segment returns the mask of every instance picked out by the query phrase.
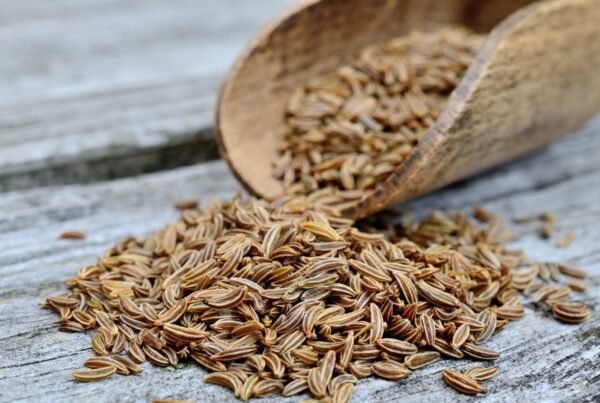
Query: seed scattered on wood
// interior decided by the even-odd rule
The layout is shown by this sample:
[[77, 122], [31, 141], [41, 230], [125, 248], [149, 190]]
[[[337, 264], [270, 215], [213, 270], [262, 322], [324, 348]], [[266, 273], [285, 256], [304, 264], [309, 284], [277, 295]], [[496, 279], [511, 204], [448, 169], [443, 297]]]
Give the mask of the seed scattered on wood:
[[351, 399], [353, 391], [354, 386], [353, 383], [344, 383], [337, 389], [333, 395], [333, 403], [349, 403]]
[[90, 382], [97, 381], [109, 378], [117, 372], [117, 368], [113, 366], [108, 366], [95, 369], [85, 369], [74, 371], [71, 375], [77, 380], [83, 382]]
[[152, 403], [195, 403], [191, 400], [187, 400], [169, 399], [154, 399], [153, 398]]
[[87, 360], [84, 364], [86, 367], [94, 369], [109, 367], [112, 367], [116, 368], [117, 372], [124, 375], [129, 375], [130, 372], [127, 365], [117, 360], [110, 357], [94, 357]]
[[210, 373], [205, 376], [204, 379], [205, 382], [219, 385], [224, 386], [230, 389], [234, 394], [237, 398], [239, 396], [243, 385], [241, 379], [231, 372], [213, 372], [215, 373]]
[[467, 369], [463, 374], [467, 376], [478, 382], [484, 382], [492, 378], [497, 374], [498, 370], [497, 368], [493, 367], [472, 366]]
[[558, 264], [557, 266], [559, 271], [563, 274], [572, 277], [579, 279], [583, 279], [587, 277], [587, 273], [585, 271], [575, 267], [564, 264]]
[[70, 240], [80, 240], [85, 239], [86, 235], [86, 233], [82, 231], [76, 230], [67, 230], [69, 231], [64, 231], [59, 237], [59, 239]]
[[547, 239], [551, 238], [554, 231], [554, 227], [556, 222], [556, 218], [553, 214], [546, 212], [539, 214], [539, 218], [544, 222], [544, 224], [541, 230], [540, 234], [542, 238]]
[[[78, 371], [78, 380], [101, 380], [115, 372], [124, 374], [141, 372], [137, 364], [147, 360], [158, 366], [176, 366], [179, 361], [191, 359], [212, 372], [205, 381], [226, 387], [242, 400], [279, 393], [289, 396], [309, 390], [315, 399], [333, 397], [344, 402], [353, 390], [344, 384], [373, 375], [392, 380], [404, 379], [413, 370], [439, 360], [441, 354], [457, 359], [496, 360], [499, 354], [480, 345], [510, 321], [518, 319], [524, 314], [519, 295], [530, 291], [532, 302], [549, 305], [558, 320], [576, 324], [590, 317], [585, 305], [566, 302], [573, 288], [560, 285], [561, 279], [583, 279], [585, 272], [571, 266], [552, 263], [538, 263], [526, 266], [522, 254], [504, 248], [495, 217], [480, 228], [463, 216], [437, 212], [421, 222], [405, 222], [402, 227], [379, 227], [367, 220], [360, 229], [326, 209], [295, 202], [244, 201], [238, 198], [229, 202], [183, 211], [181, 220], [144, 240], [128, 239], [110, 250], [96, 265], [84, 267], [76, 278], [66, 282], [71, 292], [47, 299], [42, 305], [59, 311], [62, 331], [84, 331], [96, 328], [91, 344], [96, 356], [85, 363], [93, 369]], [[450, 374], [450, 379], [472, 393], [482, 393], [480, 388]], [[492, 375], [489, 369], [474, 372], [475, 382]], [[367, 236], [365, 231], [376, 231], [377, 236]]]
[[590, 315], [588, 308], [584, 304], [576, 303], [558, 302], [553, 304], [552, 305], [552, 312], [555, 318], [562, 322], [573, 324], [577, 324], [582, 322], [588, 319]]
[[563, 248], [569, 246], [576, 238], [576, 236], [574, 232], [568, 231], [570, 232], [567, 232], [556, 241], [555, 245], [558, 247]]
[[576, 280], [569, 280], [568, 285], [573, 291], [578, 292], [585, 292], [587, 288], [587, 285], [584, 283], [580, 281]]
[[443, 370], [443, 378], [446, 383], [454, 389], [459, 392], [464, 394], [473, 395], [481, 394], [487, 392], [486, 388], [480, 385], [477, 381], [470, 377], [466, 375], [456, 371], [447, 368]]
[[466, 343], [461, 347], [461, 351], [465, 353], [469, 357], [482, 360], [495, 360], [499, 358], [499, 353], [492, 350], [487, 349], [472, 343]]
[[181, 210], [194, 209], [198, 207], [198, 202], [195, 200], [180, 200], [175, 203], [174, 206], [176, 209]]

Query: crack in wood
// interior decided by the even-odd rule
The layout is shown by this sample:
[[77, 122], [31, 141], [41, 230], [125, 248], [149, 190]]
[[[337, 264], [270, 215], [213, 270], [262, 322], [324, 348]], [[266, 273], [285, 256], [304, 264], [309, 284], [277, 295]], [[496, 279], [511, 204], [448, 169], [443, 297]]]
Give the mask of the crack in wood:
[[212, 160], [218, 158], [218, 151], [211, 129], [207, 129], [190, 136], [190, 140], [177, 144], [165, 144], [161, 147], [156, 149], [148, 148], [142, 150], [133, 148], [115, 152], [109, 156], [103, 156], [99, 158], [79, 159], [60, 165], [53, 165], [51, 160], [46, 166], [39, 169], [15, 174], [9, 173], [0, 176], [0, 192], [26, 189], [41, 186], [51, 186], [93, 182], [133, 176], [181, 167]]

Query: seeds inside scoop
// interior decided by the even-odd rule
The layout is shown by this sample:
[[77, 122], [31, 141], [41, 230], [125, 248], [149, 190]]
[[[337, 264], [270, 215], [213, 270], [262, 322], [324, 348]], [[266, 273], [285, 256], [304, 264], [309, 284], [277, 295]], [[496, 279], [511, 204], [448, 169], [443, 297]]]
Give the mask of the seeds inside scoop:
[[95, 369], [85, 369], [74, 371], [72, 374], [73, 377], [78, 380], [84, 382], [89, 382], [102, 380], [111, 377], [118, 369], [114, 366], [108, 366]]
[[363, 198], [375, 188], [377, 184], [385, 181], [413, 150], [426, 131], [431, 127], [443, 109], [449, 96], [457, 85], [483, 42], [484, 36], [456, 27], [428, 33], [418, 32], [363, 49], [352, 63], [340, 67], [331, 75], [314, 78], [292, 95], [288, 103], [286, 119], [289, 132], [280, 148], [281, 156], [273, 165], [273, 176], [282, 181], [287, 194], [309, 195], [313, 201], [342, 208]]

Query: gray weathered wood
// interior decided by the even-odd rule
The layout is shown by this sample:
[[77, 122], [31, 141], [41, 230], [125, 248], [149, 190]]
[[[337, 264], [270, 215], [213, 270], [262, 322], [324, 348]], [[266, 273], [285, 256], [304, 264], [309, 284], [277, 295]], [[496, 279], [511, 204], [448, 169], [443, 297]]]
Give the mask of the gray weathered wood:
[[[91, 262], [111, 244], [128, 235], [144, 235], [175, 218], [176, 212], [170, 205], [177, 199], [196, 197], [207, 202], [212, 196], [223, 199], [234, 194], [239, 188], [221, 161], [191, 167], [103, 183], [52, 187], [0, 194], [0, 330], [0, 401], [146, 401], [157, 397], [186, 398], [201, 401], [233, 401], [230, 391], [202, 383], [203, 370], [193, 365], [174, 371], [143, 365], [143, 374], [129, 377], [116, 376], [102, 383], [83, 384], [72, 381], [69, 373], [90, 356], [89, 335], [56, 332], [57, 317], [53, 312], [38, 308], [37, 301], [63, 290], [62, 281], [73, 275], [80, 266]], [[583, 325], [571, 326], [558, 323], [547, 312], [537, 311], [528, 303], [526, 318], [511, 324], [487, 344], [502, 353], [499, 375], [487, 384], [490, 391], [481, 401], [591, 401], [600, 395], [600, 321], [598, 306], [600, 295], [600, 225], [600, 117], [582, 132], [534, 155], [455, 186], [421, 198], [399, 208], [410, 208], [420, 216], [438, 207], [468, 210], [477, 204], [508, 217], [527, 215], [545, 210], [558, 215], [557, 235], [572, 229], [577, 235], [577, 241], [568, 248], [558, 249], [550, 242], [539, 239], [535, 224], [513, 225], [516, 235], [514, 246], [526, 250], [532, 259], [565, 261], [589, 270], [590, 290], [576, 298], [591, 306], [592, 318]], [[443, 384], [439, 370], [445, 366], [463, 368], [471, 363], [446, 360], [416, 372], [404, 382], [395, 383], [374, 379], [361, 380], [355, 389], [354, 401], [468, 401]], [[82, 229], [90, 234], [84, 241], [61, 241], [56, 238], [65, 229]]]
[[265, 22], [293, 0], [162, 0], [158, 1], [116, 0], [57, 1], [33, 0], [24, 1], [0, 0], [0, 190], [21, 189], [42, 184], [69, 183], [137, 174], [164, 168], [168, 159], [170, 166], [188, 164], [216, 156], [215, 148], [206, 149], [207, 140], [212, 140], [211, 126], [216, 92], [225, 72], [249, 37]]

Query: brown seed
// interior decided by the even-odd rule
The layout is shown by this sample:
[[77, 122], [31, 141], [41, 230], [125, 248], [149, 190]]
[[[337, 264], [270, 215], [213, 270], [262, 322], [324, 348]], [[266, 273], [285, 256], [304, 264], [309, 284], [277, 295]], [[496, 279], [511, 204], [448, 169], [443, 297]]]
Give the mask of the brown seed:
[[136, 365], [133, 361], [124, 356], [113, 356], [112, 358], [117, 361], [126, 366], [130, 373], [137, 374], [141, 373], [142, 371], [140, 367]]
[[221, 362], [212, 360], [210, 357], [204, 354], [195, 351], [190, 354], [191, 358], [199, 364], [208, 369], [218, 372], [225, 372], [228, 368]]
[[558, 247], [563, 248], [568, 246], [575, 240], [576, 236], [574, 232], [568, 231], [570, 232], [567, 232], [556, 241], [555, 244]]
[[101, 356], [105, 356], [108, 355], [108, 351], [106, 347], [105, 343], [101, 335], [97, 334], [92, 337], [91, 346], [95, 353]]
[[323, 398], [326, 394], [326, 390], [327, 384], [322, 382], [322, 380], [320, 368], [315, 368], [310, 369], [308, 373], [308, 377], [307, 379], [308, 383], [308, 387], [312, 395], [318, 398]]
[[369, 308], [371, 317], [371, 324], [370, 343], [374, 343], [379, 340], [380, 340], [383, 335], [384, 331], [384, 323], [381, 311], [379, 307], [375, 304], [371, 303]]
[[117, 370], [117, 368], [113, 366], [107, 366], [102, 368], [92, 369], [85, 369], [74, 371], [71, 375], [77, 380], [83, 382], [91, 382], [106, 379], [114, 375]]
[[460, 306], [460, 301], [452, 295], [432, 286], [421, 280], [416, 283], [417, 288], [422, 296], [426, 299], [433, 304], [442, 308], [454, 308]]
[[461, 350], [468, 356], [476, 359], [485, 360], [495, 360], [499, 358], [499, 353], [488, 349], [483, 348], [475, 344], [471, 343], [466, 343], [462, 345]]
[[297, 379], [288, 383], [283, 390], [282, 395], [287, 397], [288, 396], [292, 396], [303, 392], [308, 389], [308, 383], [306, 379]]
[[341, 386], [349, 383], [353, 385], [357, 383], [358, 379], [354, 375], [348, 374], [341, 374], [332, 379], [328, 386], [328, 395], [333, 396], [338, 391]]
[[238, 347], [234, 347], [215, 354], [211, 356], [211, 359], [217, 361], [231, 361], [250, 356], [256, 353], [256, 346], [240, 346]]
[[440, 358], [440, 353], [431, 351], [426, 352], [422, 352], [410, 355], [405, 358], [404, 362], [407, 367], [412, 370], [420, 368], [430, 364], [439, 360]]
[[111, 334], [115, 336], [119, 334], [119, 330], [118, 328], [106, 313], [102, 311], [95, 311], [95, 313], [96, 319], [101, 328], [103, 328], [110, 332]]
[[405, 298], [408, 303], [416, 303], [418, 300], [418, 292], [413, 282], [405, 275], [401, 273], [394, 272], [393, 274], [401, 289]]
[[176, 209], [181, 210], [194, 209], [198, 207], [198, 202], [194, 200], [180, 200], [175, 203], [174, 206]]
[[471, 378], [465, 375], [447, 368], [443, 370], [443, 377], [446, 383], [454, 389], [461, 393], [465, 394], [474, 395], [487, 392], [486, 388], [482, 387], [478, 382]]
[[426, 343], [430, 346], [432, 346], [435, 344], [436, 334], [436, 328], [435, 323], [432, 318], [428, 315], [421, 315], [421, 323], [424, 330], [424, 335]]
[[93, 316], [86, 312], [78, 310], [74, 310], [76, 311], [73, 311], [73, 318], [85, 328], [88, 329], [95, 327], [96, 323], [96, 322]]
[[223, 309], [227, 309], [232, 308], [238, 305], [243, 301], [246, 296], [247, 292], [247, 288], [243, 285], [242, 287], [236, 288], [225, 294], [218, 297], [207, 300], [208, 305], [214, 308]]
[[132, 341], [128, 343], [127, 351], [129, 356], [130, 356], [133, 361], [139, 364], [144, 362], [145, 360], [145, 355], [141, 347], [137, 342], [133, 341]]
[[558, 268], [560, 272], [561, 273], [565, 275], [580, 279], [583, 279], [587, 277], [587, 273], [584, 271], [578, 268], [569, 265], [563, 264], [558, 264]]
[[497, 315], [495, 310], [490, 311], [484, 311], [485, 319], [484, 324], [485, 322], [485, 330], [479, 334], [476, 339], [476, 344], [480, 344], [484, 342], [492, 336], [496, 329], [497, 323]]
[[260, 379], [257, 375], [250, 375], [252, 376], [248, 377], [241, 387], [239, 397], [241, 400], [246, 401], [252, 397], [252, 393], [256, 384], [258, 383]]
[[350, 364], [350, 371], [356, 378], [361, 379], [372, 375], [373, 371], [372, 370], [372, 363], [365, 361], [355, 361]]
[[334, 229], [326, 225], [314, 222], [305, 222], [300, 224], [301, 228], [310, 232], [327, 241], [336, 241], [339, 239], [339, 235], [335, 231]]
[[335, 392], [333, 396], [333, 403], [349, 403], [352, 397], [353, 390], [354, 386], [352, 383], [346, 383], [342, 385], [335, 391]]
[[176, 245], [177, 239], [177, 231], [175, 226], [171, 225], [166, 228], [164, 233], [163, 244], [163, 248], [166, 253], [170, 255], [174, 253]]
[[552, 310], [554, 317], [560, 321], [567, 323], [574, 324], [582, 323], [588, 319], [590, 315], [589, 311], [585, 305], [578, 303], [574, 303], [559, 302], [552, 304]]
[[187, 302], [184, 300], [182, 300], [177, 302], [170, 308], [166, 311], [160, 314], [155, 324], [159, 325], [172, 323], [178, 320], [186, 311], [187, 307]]
[[574, 280], [570, 280], [568, 283], [568, 285], [573, 291], [578, 292], [585, 292], [587, 288], [587, 285], [584, 283], [580, 281]]
[[451, 344], [444, 340], [440, 338], [436, 338], [435, 344], [433, 346], [436, 350], [445, 355], [449, 357], [457, 359], [461, 359], [464, 357], [464, 353], [460, 349], [454, 348]]
[[255, 397], [265, 397], [283, 391], [284, 386], [281, 382], [274, 380], [260, 380], [254, 387], [252, 394]]
[[469, 377], [473, 379], [478, 382], [483, 382], [488, 380], [494, 377], [497, 373], [498, 369], [494, 367], [490, 367], [472, 366], [465, 371], [464, 375]]
[[304, 342], [306, 338], [304, 334], [298, 330], [287, 335], [286, 336], [282, 343], [277, 346], [279, 350], [279, 355], [283, 355], [299, 347]]
[[196, 342], [206, 339], [207, 332], [193, 328], [190, 328], [172, 324], [167, 324], [163, 326], [164, 332], [168, 335], [176, 340], [183, 342]]
[[376, 343], [379, 348], [384, 351], [390, 354], [395, 355], [409, 355], [417, 353], [418, 349], [416, 345], [403, 341], [391, 338], [385, 338], [377, 341]]
[[77, 322], [69, 321], [60, 324], [59, 329], [60, 331], [67, 332], [83, 332], [87, 329], [84, 326]]
[[86, 233], [82, 231], [74, 230], [67, 230], [69, 231], [64, 231], [59, 237], [59, 239], [72, 240], [80, 240], [85, 239], [86, 235]]
[[155, 365], [162, 367], [169, 366], [171, 364], [167, 355], [160, 351], [148, 345], [143, 345], [143, 351], [147, 359]]
[[328, 385], [332, 378], [336, 362], [336, 355], [335, 351], [329, 350], [325, 355], [321, 362], [320, 371], [320, 380], [322, 384]]
[[241, 380], [231, 372], [214, 372], [208, 374], [204, 376], [204, 382], [211, 383], [223, 386], [231, 389], [236, 397], [239, 397], [243, 385]]
[[515, 320], [520, 319], [525, 314], [523, 307], [519, 305], [504, 305], [496, 309], [496, 313], [498, 317], [502, 319]]
[[114, 367], [119, 374], [128, 375], [130, 374], [128, 367], [119, 361], [110, 357], [94, 357], [85, 361], [84, 365], [89, 368], [95, 369], [109, 367]]
[[407, 377], [411, 374], [411, 371], [401, 364], [394, 361], [380, 361], [374, 363], [372, 367], [373, 373], [382, 378], [390, 380], [401, 380]]
[[470, 328], [468, 324], [462, 324], [462, 325], [458, 327], [453, 336], [451, 344], [454, 348], [460, 348], [465, 342], [469, 336], [470, 334]]
[[152, 403], [193, 403], [193, 401], [189, 400], [171, 399], [154, 399], [153, 398]]

